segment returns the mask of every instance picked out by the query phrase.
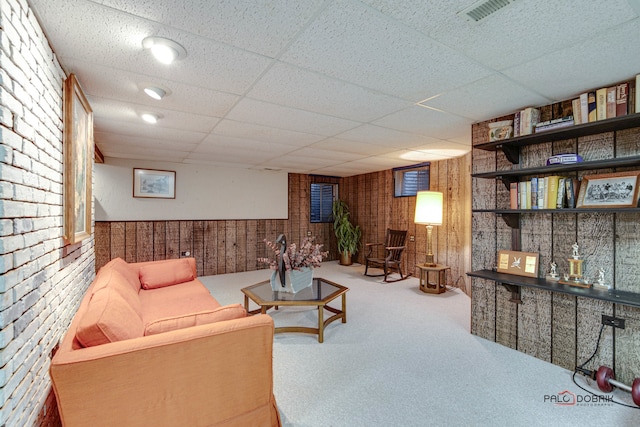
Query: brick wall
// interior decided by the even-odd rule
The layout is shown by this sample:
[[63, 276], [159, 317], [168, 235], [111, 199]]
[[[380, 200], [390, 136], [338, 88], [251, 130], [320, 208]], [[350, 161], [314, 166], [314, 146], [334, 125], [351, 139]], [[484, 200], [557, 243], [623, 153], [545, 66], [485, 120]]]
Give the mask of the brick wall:
[[65, 75], [38, 23], [25, 0], [0, 0], [0, 345], [0, 426], [60, 425], [48, 373], [51, 352], [63, 335], [78, 306], [80, 299], [94, 276], [94, 248], [93, 237], [75, 245], [65, 246], [62, 237], [63, 212], [62, 201], [62, 126], [62, 89]]

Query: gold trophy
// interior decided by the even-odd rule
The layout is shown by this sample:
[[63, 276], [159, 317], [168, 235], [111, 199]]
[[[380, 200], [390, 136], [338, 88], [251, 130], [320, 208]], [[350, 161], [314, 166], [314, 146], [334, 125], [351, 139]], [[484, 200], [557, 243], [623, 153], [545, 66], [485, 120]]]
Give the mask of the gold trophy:
[[564, 280], [560, 280], [559, 283], [579, 287], [590, 288], [591, 284], [587, 283], [583, 278], [583, 267], [584, 260], [580, 259], [579, 251], [579, 247], [577, 242], [572, 245], [573, 251], [572, 257], [568, 259], [569, 265], [569, 274], [565, 276]]

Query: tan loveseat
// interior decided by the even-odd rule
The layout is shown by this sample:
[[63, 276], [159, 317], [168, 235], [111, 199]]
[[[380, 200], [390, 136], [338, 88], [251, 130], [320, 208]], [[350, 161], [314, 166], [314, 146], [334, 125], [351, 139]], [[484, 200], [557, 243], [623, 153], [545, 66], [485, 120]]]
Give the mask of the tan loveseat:
[[268, 315], [247, 316], [241, 304], [221, 306], [197, 278], [194, 259], [184, 259], [139, 263], [127, 263], [121, 259], [112, 260], [100, 270], [84, 297], [69, 329], [51, 363], [50, 372], [61, 418], [64, 426], [277, 426], [281, 424], [273, 393], [272, 368], [273, 322]]

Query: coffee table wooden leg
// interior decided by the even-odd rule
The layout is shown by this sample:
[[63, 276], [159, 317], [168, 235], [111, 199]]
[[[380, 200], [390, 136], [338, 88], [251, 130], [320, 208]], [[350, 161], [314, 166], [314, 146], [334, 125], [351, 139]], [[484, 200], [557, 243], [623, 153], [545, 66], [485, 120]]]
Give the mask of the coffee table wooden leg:
[[347, 321], [347, 314], [346, 297], [346, 293], [343, 293], [342, 296], [342, 313], [343, 311], [342, 323], [346, 323]]
[[324, 307], [322, 306], [318, 306], [318, 339], [319, 343], [323, 343], [324, 335], [323, 337], [324, 327], [324, 322], [323, 317]]
[[249, 299], [247, 295], [245, 295], [244, 298], [244, 304], [245, 310], [248, 314], [249, 312]]

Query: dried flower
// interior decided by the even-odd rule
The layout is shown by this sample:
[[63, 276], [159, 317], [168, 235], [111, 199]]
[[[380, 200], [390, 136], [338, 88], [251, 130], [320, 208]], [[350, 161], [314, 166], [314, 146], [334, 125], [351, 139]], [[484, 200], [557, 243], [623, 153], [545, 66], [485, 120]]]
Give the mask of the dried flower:
[[[314, 243], [314, 237], [304, 239], [299, 249], [295, 243], [287, 247], [283, 255], [284, 265], [286, 270], [300, 270], [305, 267], [320, 267], [323, 258], [328, 256], [328, 252], [321, 251], [323, 245]], [[278, 264], [280, 257], [280, 245], [264, 239], [265, 244], [275, 253], [275, 259], [265, 258], [258, 258], [258, 262], [269, 264], [270, 269], [274, 270], [278, 270]]]

